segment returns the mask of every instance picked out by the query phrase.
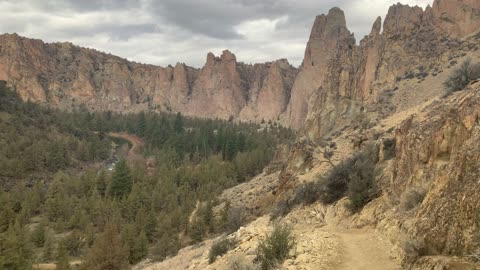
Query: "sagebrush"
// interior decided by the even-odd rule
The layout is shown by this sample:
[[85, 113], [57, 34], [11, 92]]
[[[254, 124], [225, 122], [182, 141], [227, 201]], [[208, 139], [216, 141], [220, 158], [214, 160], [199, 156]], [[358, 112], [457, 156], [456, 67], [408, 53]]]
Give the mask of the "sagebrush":
[[350, 199], [349, 207], [352, 211], [356, 211], [360, 209], [367, 203], [378, 195], [378, 190], [375, 184], [375, 178], [376, 164], [378, 161], [378, 147], [371, 144], [360, 152], [342, 162], [331, 169], [326, 175], [322, 176], [316, 181], [306, 183], [297, 188], [294, 198], [288, 202], [288, 209], [295, 205], [306, 204], [310, 204], [319, 201], [325, 204], [331, 204], [346, 196]]
[[237, 240], [234, 238], [227, 238], [225, 237], [214, 243], [210, 249], [209, 254], [209, 264], [213, 263], [219, 255], [220, 256], [221, 256], [225, 254], [230, 250], [234, 248], [237, 244]]
[[444, 83], [447, 93], [447, 95], [453, 92], [463, 90], [471, 82], [475, 80], [480, 79], [480, 63], [472, 63], [470, 59], [466, 59], [461, 65], [461, 66], [454, 70], [452, 73]]
[[257, 249], [257, 253], [255, 261], [257, 262], [262, 270], [267, 270], [274, 269], [286, 259], [289, 257], [290, 250], [295, 246], [295, 237], [293, 236], [292, 229], [289, 225], [282, 223], [276, 223], [273, 228], [273, 231], [269, 234], [268, 234], [264, 240], [260, 241]]

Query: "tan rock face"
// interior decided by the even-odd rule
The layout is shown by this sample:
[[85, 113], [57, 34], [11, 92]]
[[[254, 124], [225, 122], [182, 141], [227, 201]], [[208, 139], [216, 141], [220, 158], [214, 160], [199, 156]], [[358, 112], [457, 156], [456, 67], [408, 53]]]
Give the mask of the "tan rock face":
[[238, 63], [234, 54], [225, 50], [220, 57], [208, 54], [205, 66], [200, 70], [178, 63], [174, 66], [162, 67], [133, 63], [124, 59], [89, 49], [80, 48], [68, 43], [46, 44], [39, 40], [33, 40], [13, 35], [0, 35], [0, 79], [6, 80], [17, 89], [23, 99], [43, 103], [47, 103], [67, 110], [82, 104], [93, 110], [134, 111], [149, 109], [154, 110], [180, 112], [189, 115], [200, 117], [222, 118], [227, 119], [231, 117], [255, 121], [276, 119], [285, 110], [296, 71], [285, 59], [270, 63], [250, 65]]
[[435, 66], [442, 55], [455, 50], [459, 43], [458, 39], [475, 33], [480, 27], [480, 2], [476, 0], [438, 0], [424, 11], [420, 8], [399, 4], [393, 5], [386, 16], [381, 34], [381, 19], [377, 18], [370, 33], [356, 45], [354, 37], [347, 28], [344, 12], [337, 8], [332, 8], [327, 15], [321, 15], [316, 17], [305, 52], [304, 61], [298, 71], [285, 60], [279, 60], [269, 63], [250, 65], [238, 62], [234, 54], [225, 50], [219, 58], [209, 52], [204, 68], [198, 69], [180, 63], [166, 67], [139, 64], [94, 50], [81, 48], [65, 43], [46, 44], [40, 41], [7, 34], [0, 36], [0, 78], [15, 86], [23, 99], [50, 104], [66, 109], [81, 105], [94, 110], [135, 111], [148, 109], [162, 111], [178, 111], [191, 116], [231, 118], [247, 121], [276, 120], [297, 129], [305, 127], [305, 131], [313, 137], [321, 137], [341, 128], [357, 115], [378, 103], [377, 99], [385, 90], [393, 87], [396, 80], [414, 69]]
[[[457, 50], [460, 43], [456, 38], [470, 35], [478, 31], [479, 1], [436, 0], [433, 6], [424, 11], [419, 7], [412, 7], [400, 4], [393, 5], [387, 14], [381, 34], [381, 19], [377, 18], [369, 35], [362, 39], [358, 45], [345, 27], [345, 20], [342, 13], [336, 9], [332, 9], [328, 15], [317, 17], [306, 50], [304, 64], [294, 84], [288, 112], [291, 126], [296, 128], [303, 127], [309, 136], [318, 138], [340, 129], [362, 112], [376, 106], [379, 97], [385, 90], [394, 88], [396, 81], [417, 69], [429, 72], [444, 61], [441, 56]], [[441, 17], [449, 17], [448, 23]], [[322, 48], [328, 48], [325, 52]]]
[[295, 128], [300, 128], [308, 114], [311, 110], [309, 102], [314, 94], [318, 91], [320, 86], [323, 84], [328, 71], [328, 67], [329, 63], [337, 53], [338, 47], [350, 46], [356, 44], [353, 36], [346, 27], [346, 22], [344, 12], [337, 8], [332, 8], [327, 15], [317, 16], [315, 20], [307, 46], [303, 63], [300, 71], [295, 81], [292, 89], [291, 98], [287, 113], [290, 125]]
[[470, 254], [474, 248], [472, 236], [477, 228], [476, 221], [477, 212], [480, 207], [480, 198], [477, 193], [480, 186], [478, 171], [477, 167], [480, 160], [478, 140], [480, 135], [478, 128], [478, 121], [480, 114], [478, 106], [480, 96], [478, 92], [480, 85], [476, 84], [471, 89], [455, 94], [447, 100], [434, 104], [428, 108], [429, 113], [421, 119], [412, 118], [402, 124], [396, 133], [396, 154], [394, 178], [391, 182], [391, 190], [398, 194], [402, 193], [409, 188], [425, 187], [427, 191], [425, 198], [418, 208], [414, 223], [409, 230], [414, 239], [418, 239], [422, 255], [433, 255], [444, 254], [457, 255]]
[[480, 2], [476, 0], [436, 0], [433, 4], [432, 8], [427, 10], [426, 12], [430, 17], [432, 24], [451, 36], [456, 37], [463, 37], [478, 31], [480, 27]]

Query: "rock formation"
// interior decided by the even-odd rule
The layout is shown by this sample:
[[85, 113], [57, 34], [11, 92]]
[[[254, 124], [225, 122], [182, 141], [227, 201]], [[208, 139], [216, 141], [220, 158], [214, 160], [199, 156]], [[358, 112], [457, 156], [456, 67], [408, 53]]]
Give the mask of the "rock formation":
[[285, 109], [296, 72], [295, 68], [290, 65], [287, 60], [280, 60], [270, 63], [249, 65], [237, 62], [235, 55], [225, 49], [220, 57], [215, 57], [212, 53], [208, 54], [205, 66], [201, 70], [179, 63], [173, 66], [163, 67], [134, 63], [121, 58], [89, 49], [81, 48], [68, 43], [60, 43], [46, 44], [41, 41], [24, 38], [14, 34], [5, 34], [0, 36], [0, 78], [6, 80], [17, 89], [23, 99], [48, 104], [69, 110], [76, 106], [83, 105], [92, 110], [135, 111], [148, 109], [177, 112], [199, 117], [206, 117], [227, 119], [231, 117], [255, 121], [276, 119]]
[[[381, 33], [381, 18], [377, 18], [370, 34], [362, 39], [359, 45], [355, 45], [355, 40], [346, 28], [343, 12], [335, 8], [326, 16], [317, 17], [305, 54], [305, 59], [294, 85], [288, 113], [289, 124], [295, 128], [305, 127], [305, 132], [311, 137], [321, 137], [342, 127], [341, 123], [375, 107], [378, 98], [385, 90], [392, 89], [397, 81], [417, 69], [423, 73], [437, 69], [437, 66], [445, 60], [441, 58], [443, 54], [457, 50], [460, 44], [457, 39], [476, 33], [480, 28], [480, 7], [478, 1], [438, 0], [424, 11], [419, 7], [412, 7], [400, 4], [393, 5], [389, 10], [383, 25], [383, 32]], [[315, 59], [321, 59], [322, 64], [315, 63]], [[314, 48], [329, 48], [325, 51], [314, 49]]]
[[69, 43], [46, 44], [41, 41], [24, 38], [14, 34], [0, 35], [0, 79], [6, 80], [17, 89], [23, 99], [50, 104], [67, 110], [81, 105], [93, 110], [131, 111], [149, 110], [180, 112], [192, 116], [255, 121], [270, 120], [279, 121], [296, 129], [302, 129], [312, 137], [321, 137], [335, 131], [356, 117], [378, 105], [378, 98], [398, 80], [417, 70], [424, 72], [436, 69], [442, 55], [457, 48], [461, 39], [477, 32], [480, 27], [480, 3], [475, 0], [435, 0], [432, 6], [425, 9], [399, 4], [391, 6], [382, 27], [381, 18], [377, 18], [369, 35], [365, 37], [356, 45], [354, 36], [347, 28], [344, 13], [338, 8], [331, 9], [327, 14], [316, 17], [305, 52], [304, 60], [298, 71], [285, 60], [251, 65], [238, 62], [234, 54], [226, 50], [218, 57], [208, 53], [205, 66], [200, 69], [193, 68], [181, 63], [166, 67], [140, 64], [94, 50], [77, 47]]

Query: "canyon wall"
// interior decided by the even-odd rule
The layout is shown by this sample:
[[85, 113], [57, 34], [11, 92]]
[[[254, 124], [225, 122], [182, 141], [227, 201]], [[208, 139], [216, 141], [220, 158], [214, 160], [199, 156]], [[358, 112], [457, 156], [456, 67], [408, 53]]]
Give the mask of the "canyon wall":
[[41, 103], [45, 103], [65, 109], [69, 109], [82, 105], [92, 110], [133, 111], [152, 109], [164, 111], [181, 112], [187, 115], [227, 119], [231, 117], [248, 121], [274, 120], [285, 110], [296, 73], [296, 69], [283, 59], [268, 63], [249, 65], [237, 62], [235, 55], [225, 49], [220, 57], [208, 53], [205, 66], [200, 69], [193, 68], [181, 63], [172, 66], [164, 67], [134, 63], [118, 57], [93, 50], [78, 47], [68, 43], [56, 43], [48, 44], [41, 41], [21, 37], [15, 34], [5, 34], [0, 36], [0, 79], [5, 80], [15, 87], [23, 99]]
[[193, 68], [181, 63], [174, 66], [162, 67], [137, 63], [91, 49], [80, 48], [69, 43], [46, 43], [12, 34], [0, 35], [0, 78], [15, 87], [23, 99], [53, 105], [67, 110], [82, 105], [92, 110], [128, 111], [153, 110], [179, 112], [192, 116], [252, 121], [273, 120], [297, 129], [303, 128], [312, 137], [321, 137], [335, 130], [339, 123], [355, 117], [378, 103], [378, 97], [396, 81], [414, 68], [435, 69], [439, 56], [456, 46], [456, 40], [475, 33], [480, 27], [480, 2], [473, 0], [436, 0], [432, 6], [425, 9], [398, 4], [390, 8], [383, 24], [380, 17], [375, 21], [371, 33], [356, 44], [354, 36], [347, 28], [345, 14], [338, 8], [332, 8], [327, 14], [316, 17], [305, 52], [303, 64], [297, 69], [284, 60], [252, 65], [238, 62], [234, 54], [225, 50], [219, 58], [209, 53], [202, 69]]

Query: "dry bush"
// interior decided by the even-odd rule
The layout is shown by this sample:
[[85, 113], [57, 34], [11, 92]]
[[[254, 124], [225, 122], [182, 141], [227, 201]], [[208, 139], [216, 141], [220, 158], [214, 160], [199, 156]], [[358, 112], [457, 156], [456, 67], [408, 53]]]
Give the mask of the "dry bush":
[[403, 195], [402, 196], [400, 204], [401, 204], [401, 208], [405, 210], [406, 211], [408, 211], [414, 208], [418, 205], [423, 202], [423, 200], [426, 195], [426, 191], [424, 188], [420, 187], [415, 187], [413, 188], [407, 189]]
[[239, 255], [235, 255], [230, 258], [228, 265], [228, 270], [259, 270], [258, 265], [256, 265], [252, 262], [247, 260], [243, 254]]
[[[322, 176], [316, 181], [306, 183], [297, 188], [295, 196], [284, 210], [289, 210], [293, 205], [310, 204], [319, 201], [325, 204], [331, 204], [337, 201], [346, 195], [350, 200], [350, 210], [355, 211], [360, 209], [379, 194], [375, 184], [375, 174], [376, 164], [378, 160], [378, 147], [370, 145], [352, 157], [335, 166], [328, 172], [326, 176]], [[284, 211], [276, 211], [284, 213]]]
[[480, 78], [480, 63], [472, 64], [470, 59], [465, 60], [459, 68], [455, 69], [452, 73], [444, 83], [447, 93], [447, 95], [453, 92], [463, 90], [471, 82]]
[[220, 256], [221, 256], [225, 254], [230, 250], [236, 247], [238, 241], [234, 238], [227, 238], [225, 237], [214, 243], [210, 249], [209, 254], [209, 264], [213, 263], [219, 255]]
[[277, 266], [281, 264], [284, 260], [288, 258], [290, 250], [295, 246], [295, 239], [293, 235], [291, 227], [288, 225], [280, 223], [275, 224], [272, 232], [266, 236], [264, 240], [260, 241], [257, 250], [257, 255], [255, 260], [259, 265], [262, 270], [270, 270], [277, 269]]

